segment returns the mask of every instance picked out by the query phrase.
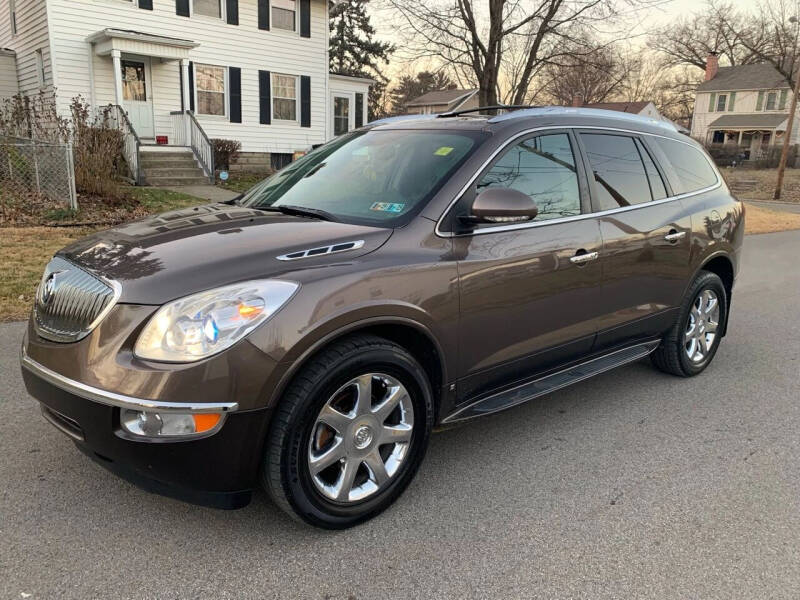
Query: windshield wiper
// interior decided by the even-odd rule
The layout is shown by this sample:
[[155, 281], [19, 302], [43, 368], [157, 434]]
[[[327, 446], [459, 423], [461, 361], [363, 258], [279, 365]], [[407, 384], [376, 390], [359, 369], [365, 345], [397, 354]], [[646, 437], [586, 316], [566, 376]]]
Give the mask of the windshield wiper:
[[268, 212], [280, 212], [288, 215], [308, 217], [334, 222], [339, 222], [338, 218], [332, 214], [324, 210], [320, 209], [290, 205], [281, 205], [277, 206], [253, 206], [252, 208]]

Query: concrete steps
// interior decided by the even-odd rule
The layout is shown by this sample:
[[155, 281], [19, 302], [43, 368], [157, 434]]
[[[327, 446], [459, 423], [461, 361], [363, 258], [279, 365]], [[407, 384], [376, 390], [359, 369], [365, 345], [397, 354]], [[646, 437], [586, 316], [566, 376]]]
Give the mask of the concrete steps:
[[195, 158], [194, 153], [190, 150], [170, 150], [162, 149], [149, 151], [143, 148], [140, 157], [140, 161], [145, 183], [150, 186], [163, 187], [210, 184], [208, 180]]

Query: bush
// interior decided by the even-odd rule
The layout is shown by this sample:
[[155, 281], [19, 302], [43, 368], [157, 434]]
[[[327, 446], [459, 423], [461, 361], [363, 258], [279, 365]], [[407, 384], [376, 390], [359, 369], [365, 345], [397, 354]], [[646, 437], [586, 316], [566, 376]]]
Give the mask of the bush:
[[231, 162], [236, 160], [241, 149], [241, 142], [234, 140], [216, 138], [211, 140], [214, 148], [214, 156], [215, 166], [217, 170], [222, 169], [229, 170]]
[[71, 103], [73, 151], [75, 168], [75, 183], [79, 193], [102, 196], [108, 199], [117, 201], [123, 198], [119, 178], [120, 169], [123, 162], [123, 150], [124, 140], [122, 132], [112, 125], [105, 113], [92, 117], [92, 108], [80, 97], [75, 97]]

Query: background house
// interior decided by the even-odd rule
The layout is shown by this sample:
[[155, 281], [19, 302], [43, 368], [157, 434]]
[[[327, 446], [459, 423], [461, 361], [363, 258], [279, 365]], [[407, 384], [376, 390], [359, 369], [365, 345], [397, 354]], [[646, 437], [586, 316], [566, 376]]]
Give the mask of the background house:
[[[692, 126], [692, 136], [708, 144], [729, 144], [743, 146], [746, 158], [755, 158], [764, 154], [770, 147], [783, 143], [791, 98], [791, 89], [786, 79], [777, 72], [774, 67], [766, 63], [745, 65], [733, 67], [719, 67], [718, 56], [711, 54], [707, 60], [705, 80], [697, 89]], [[790, 140], [793, 145], [799, 142], [797, 121]]]
[[[25, 95], [54, 91], [59, 112], [67, 115], [72, 97], [81, 96], [93, 106], [119, 105], [124, 109], [142, 145], [141, 152], [154, 151], [156, 146], [192, 147], [203, 167], [203, 150], [195, 147], [202, 138], [223, 138], [241, 141], [243, 153], [262, 158], [266, 167], [271, 162], [285, 163], [288, 157], [365, 122], [370, 80], [328, 74], [328, 0], [0, 0], [0, 47], [12, 49], [18, 90]], [[0, 76], [0, 83], [9, 78], [7, 65]]]
[[449, 90], [442, 90], [432, 91], [410, 101], [405, 106], [407, 114], [437, 114], [457, 110], [462, 110], [475, 108], [479, 106], [477, 89], [466, 90], [460, 89], [453, 89]]
[[580, 94], [573, 97], [572, 107], [577, 107], [590, 108], [604, 110], [609, 110], [634, 114], [665, 121], [672, 124], [681, 132], [687, 134], [689, 133], [689, 129], [680, 124], [673, 121], [662, 115], [652, 101], [634, 101], [630, 102], [624, 101], [616, 102], [584, 103]]

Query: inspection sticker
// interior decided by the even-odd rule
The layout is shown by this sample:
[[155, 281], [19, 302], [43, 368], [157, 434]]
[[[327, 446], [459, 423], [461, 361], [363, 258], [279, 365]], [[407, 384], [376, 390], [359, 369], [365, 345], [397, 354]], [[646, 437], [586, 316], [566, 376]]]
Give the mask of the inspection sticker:
[[446, 156], [450, 154], [454, 149], [453, 147], [448, 147], [444, 146], [439, 148], [434, 152], [434, 155], [439, 156]]
[[376, 202], [371, 205], [370, 210], [376, 211], [397, 213], [401, 213], [405, 207], [405, 203], [388, 203]]

